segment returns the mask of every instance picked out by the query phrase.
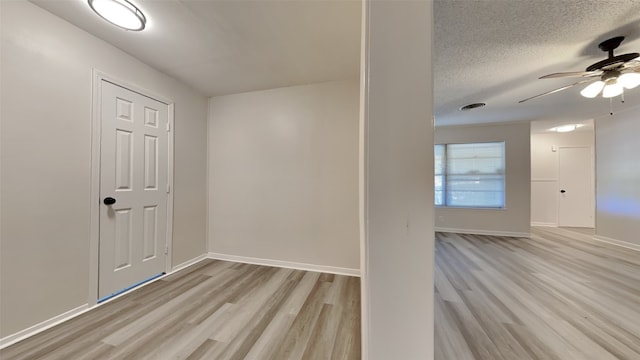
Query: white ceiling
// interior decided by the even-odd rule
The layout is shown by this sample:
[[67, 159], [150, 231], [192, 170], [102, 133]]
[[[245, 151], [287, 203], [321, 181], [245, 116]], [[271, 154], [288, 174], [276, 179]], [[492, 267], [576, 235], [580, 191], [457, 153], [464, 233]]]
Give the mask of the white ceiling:
[[[616, 53], [640, 52], [640, 0], [435, 0], [434, 5], [435, 38], [434, 57], [435, 114], [437, 125], [445, 125], [538, 120], [568, 122], [590, 119], [609, 113], [610, 105], [608, 99], [585, 99], [579, 95], [580, 86], [520, 104], [519, 100], [575, 82], [574, 78], [537, 80], [540, 76], [555, 72], [584, 70], [587, 66], [606, 57], [597, 47], [598, 42], [614, 36], [625, 35], [626, 39]], [[148, 29], [140, 33], [124, 31], [110, 25], [93, 14], [84, 0], [30, 0], [36, 4], [121, 49], [157, 69], [183, 81], [209, 96], [359, 77], [361, 2], [346, 0], [255, 0], [251, 1], [159, 0], [130, 0], [142, 9], [149, 20]], [[612, 107], [617, 111], [640, 104], [640, 87], [626, 92], [624, 105], [616, 97]], [[486, 107], [464, 112], [457, 108], [472, 102], [486, 102]]]
[[85, 0], [31, 0], [37, 5], [102, 39], [161, 71], [183, 81], [208, 96], [212, 96], [350, 78], [359, 78], [359, 69], [361, 4], [355, 1], [317, 1], [295, 0], [280, 1], [260, 0], [129, 0], [142, 10], [148, 20], [148, 27], [142, 32], [126, 31], [111, 25], [94, 14]]

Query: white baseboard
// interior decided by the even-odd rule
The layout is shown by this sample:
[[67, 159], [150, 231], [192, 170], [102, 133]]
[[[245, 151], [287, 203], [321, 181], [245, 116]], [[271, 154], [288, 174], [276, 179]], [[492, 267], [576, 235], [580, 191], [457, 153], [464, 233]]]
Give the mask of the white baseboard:
[[360, 269], [345, 268], [321, 265], [285, 261], [269, 259], [257, 258], [208, 252], [208, 257], [212, 259], [222, 260], [243, 263], [267, 266], [286, 268], [316, 272], [321, 272], [335, 274], [360, 277]]
[[[87, 303], [83, 305], [47, 320], [15, 333], [0, 339], [0, 350], [22, 340], [35, 335], [63, 322], [70, 320], [86, 312], [108, 303], [114, 300], [130, 293], [130, 290], [124, 292], [105, 301], [90, 307]], [[170, 272], [138, 286], [134, 289], [139, 289], [194, 264], [207, 258], [207, 254], [202, 254], [202, 255], [182, 263], [172, 268]]]
[[483, 235], [499, 236], [516, 237], [521, 237], [530, 238], [532, 233], [518, 232], [493, 231], [484, 230], [466, 229], [445, 228], [439, 227], [435, 227], [435, 232], [445, 232], [466, 234]]
[[546, 227], [558, 227], [558, 225], [557, 223], [553, 223], [537, 222], [533, 222], [532, 220], [531, 225], [531, 226]]
[[[360, 269], [344, 268], [320, 265], [265, 259], [247, 257], [212, 253], [204, 254], [173, 267], [170, 272], [153, 280], [134, 288], [139, 289], [172, 274], [208, 258], [260, 265], [288, 268], [310, 271], [352, 276], [360, 277]], [[35, 335], [57, 325], [74, 318], [86, 312], [108, 303], [131, 292], [127, 291], [108, 300], [90, 307], [87, 303], [25, 329], [0, 339], [0, 350], [22, 340]]]
[[594, 235], [593, 238], [594, 240], [608, 243], [619, 246], [638, 251], [640, 251], [640, 244], [631, 243], [626, 241], [611, 238], [603, 236], [598, 235]]
[[207, 254], [206, 253], [190, 260], [188, 260], [172, 268], [171, 273], [174, 273], [197, 263], [208, 258]]
[[0, 339], [0, 350], [29, 337], [76, 317], [90, 310], [88, 304], [85, 304], [44, 321]]

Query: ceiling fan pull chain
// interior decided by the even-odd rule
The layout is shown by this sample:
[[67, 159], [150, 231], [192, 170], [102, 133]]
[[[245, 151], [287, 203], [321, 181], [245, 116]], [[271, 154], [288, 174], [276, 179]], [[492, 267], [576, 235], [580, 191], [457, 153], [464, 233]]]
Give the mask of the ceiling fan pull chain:
[[610, 116], [613, 116], [614, 115], [613, 108], [613, 98], [609, 98], [610, 104]]
[[621, 103], [624, 104], [625, 102], [624, 95], [624, 91], [621, 95]]

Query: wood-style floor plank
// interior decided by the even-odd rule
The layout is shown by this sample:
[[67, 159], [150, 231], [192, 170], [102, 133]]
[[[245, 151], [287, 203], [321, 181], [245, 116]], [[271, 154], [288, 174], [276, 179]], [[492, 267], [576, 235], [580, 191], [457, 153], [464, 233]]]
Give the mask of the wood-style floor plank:
[[531, 239], [445, 233], [436, 233], [435, 306], [435, 354], [437, 360], [479, 359], [532, 360], [544, 359], [557, 360], [635, 360], [640, 359], [640, 252], [592, 240], [593, 231], [588, 229], [534, 228]]
[[0, 351], [0, 358], [4, 360], [27, 359], [63, 360], [76, 359], [218, 359], [222, 360], [259, 359], [329, 359], [360, 360], [360, 278], [211, 260], [206, 260], [141, 288], [78, 317]]
[[[592, 231], [581, 229], [534, 228], [531, 239], [444, 233], [436, 233], [435, 304], [435, 359], [440, 360], [633, 360], [640, 359], [640, 252], [592, 240]], [[0, 351], [0, 359], [234, 359], [328, 359], [343, 360], [360, 359], [360, 282], [358, 278], [211, 260], [206, 260], [124, 296], [74, 319]]]

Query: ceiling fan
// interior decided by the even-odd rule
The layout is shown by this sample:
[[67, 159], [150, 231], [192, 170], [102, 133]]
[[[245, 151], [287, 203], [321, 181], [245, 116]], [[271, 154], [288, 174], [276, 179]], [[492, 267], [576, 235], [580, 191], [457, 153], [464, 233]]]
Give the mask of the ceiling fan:
[[637, 59], [640, 55], [639, 53], [630, 53], [614, 56], [614, 51], [624, 40], [624, 36], [619, 36], [601, 42], [598, 46], [602, 51], [608, 52], [608, 58], [588, 66], [585, 71], [579, 72], [568, 72], [554, 73], [539, 77], [542, 79], [572, 77], [587, 78], [569, 85], [521, 100], [520, 103], [533, 99], [558, 92], [580, 84], [591, 83], [580, 92], [582, 96], [589, 98], [593, 98], [597, 96], [602, 92], [602, 96], [606, 98], [614, 97], [622, 94], [625, 88], [630, 89], [634, 88], [640, 85], [640, 60]]

